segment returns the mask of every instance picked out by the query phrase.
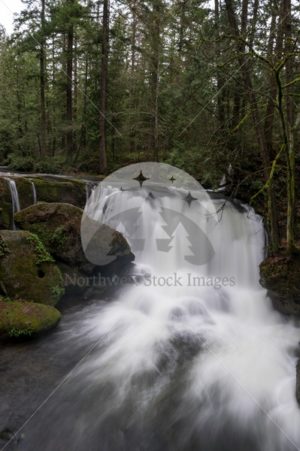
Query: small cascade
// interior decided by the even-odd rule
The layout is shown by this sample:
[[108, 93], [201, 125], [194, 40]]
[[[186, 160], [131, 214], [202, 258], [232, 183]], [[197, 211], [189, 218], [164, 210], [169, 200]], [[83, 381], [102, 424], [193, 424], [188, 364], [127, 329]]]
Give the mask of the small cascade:
[[35, 184], [33, 180], [30, 180], [30, 181], [32, 188], [32, 192], [33, 204], [36, 204], [37, 202], [37, 193]]
[[86, 183], [85, 189], [86, 191], [86, 202], [88, 202], [90, 196], [93, 191], [93, 190], [97, 185], [97, 183], [89, 181], [87, 182]]
[[[89, 195], [81, 226], [83, 248], [87, 249], [97, 231], [97, 225], [104, 223], [123, 232], [136, 256], [132, 280], [123, 286], [122, 278], [114, 299], [104, 304], [99, 299], [88, 309], [84, 321], [81, 313], [70, 332], [68, 343], [73, 351], [76, 337], [81, 348], [85, 343], [86, 354], [67, 379], [63, 382], [22, 431], [24, 438], [15, 450], [22, 451], [61, 449], [99, 451], [196, 451], [300, 451], [300, 412], [295, 395], [296, 372], [299, 330], [296, 324], [274, 311], [266, 292], [259, 284], [259, 264], [264, 257], [265, 237], [262, 219], [248, 206], [238, 210], [224, 199], [213, 199], [179, 170], [161, 164], [143, 163], [116, 172]], [[62, 347], [67, 346], [65, 338], [61, 338]]]
[[21, 207], [20, 208], [20, 203], [19, 196], [15, 180], [7, 177], [5, 179], [8, 183], [9, 188], [10, 190], [12, 205], [12, 227], [15, 231], [16, 227], [14, 221], [14, 216], [16, 212], [20, 211]]

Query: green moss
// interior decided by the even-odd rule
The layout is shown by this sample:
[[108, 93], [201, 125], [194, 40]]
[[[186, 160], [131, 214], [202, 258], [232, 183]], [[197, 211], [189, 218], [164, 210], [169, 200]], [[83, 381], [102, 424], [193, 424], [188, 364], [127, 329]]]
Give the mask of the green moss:
[[51, 203], [60, 202], [65, 203], [69, 203], [76, 206], [84, 207], [86, 199], [85, 184], [84, 182], [78, 181], [53, 180], [38, 178], [33, 179], [36, 187], [37, 195], [38, 200]]
[[0, 258], [3, 257], [9, 253], [9, 250], [6, 244], [2, 238], [0, 236]]
[[6, 302], [2, 299], [0, 299], [0, 334], [10, 337], [29, 337], [52, 328], [57, 324], [61, 317], [60, 312], [53, 307], [31, 302], [21, 301]]
[[0, 178], [0, 203], [1, 207], [0, 222], [0, 227], [6, 229], [7, 229], [11, 228], [12, 224], [12, 207], [11, 196], [9, 188], [8, 183], [4, 178]]
[[52, 257], [46, 249], [42, 242], [36, 234], [31, 233], [31, 234], [27, 239], [34, 247], [36, 254], [37, 257], [36, 262], [37, 265], [48, 262], [53, 263], [54, 261], [53, 257]]
[[32, 186], [30, 181], [28, 178], [24, 177], [20, 177], [16, 179], [16, 184], [19, 196], [20, 204], [22, 209], [23, 209], [33, 204]]
[[[61, 272], [57, 266], [53, 263], [53, 259], [37, 237], [26, 231], [1, 231], [0, 235], [9, 249], [9, 253], [0, 259], [0, 273], [1, 291], [7, 296], [14, 299], [17, 298], [26, 299], [28, 298], [33, 301], [50, 305], [55, 305], [60, 299], [64, 284]], [[60, 291], [53, 287], [61, 287]]]
[[58, 248], [62, 248], [66, 242], [67, 236], [66, 232], [63, 226], [60, 226], [53, 232], [50, 238], [50, 241], [51, 247]]
[[52, 294], [57, 297], [60, 298], [64, 295], [65, 291], [64, 287], [60, 286], [61, 285], [56, 285], [51, 288]]
[[268, 289], [275, 307], [283, 313], [300, 315], [300, 280], [299, 276], [300, 272], [300, 255], [284, 256], [280, 256], [270, 257], [263, 261], [260, 266], [261, 284]]
[[86, 261], [82, 250], [80, 234], [80, 226], [83, 211], [74, 205], [63, 203], [48, 203], [44, 202], [33, 205], [19, 212], [15, 216], [15, 221], [19, 228], [27, 230], [37, 235], [48, 251], [56, 260], [65, 262], [72, 265]]

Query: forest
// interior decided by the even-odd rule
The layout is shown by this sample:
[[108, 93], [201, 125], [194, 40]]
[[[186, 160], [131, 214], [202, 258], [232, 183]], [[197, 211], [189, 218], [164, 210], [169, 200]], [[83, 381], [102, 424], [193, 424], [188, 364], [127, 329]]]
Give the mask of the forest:
[[297, 166], [299, 162], [299, 127], [300, 77], [299, 38], [300, 4], [292, 0], [104, 0], [100, 1], [68, 0], [23, 0], [24, 10], [15, 17], [14, 32], [9, 36], [2, 27], [0, 35], [0, 152], [2, 164], [19, 171], [89, 173], [105, 174], [127, 164], [142, 161], [162, 161], [184, 169], [196, 177], [205, 187], [216, 188], [225, 174], [227, 195], [245, 200], [266, 214], [271, 250], [275, 252], [283, 245], [293, 253], [297, 239]]
[[294, 451], [300, 448], [300, 0], [24, 0], [10, 27], [8, 10], [17, 10], [19, 0], [0, 0], [0, 451]]

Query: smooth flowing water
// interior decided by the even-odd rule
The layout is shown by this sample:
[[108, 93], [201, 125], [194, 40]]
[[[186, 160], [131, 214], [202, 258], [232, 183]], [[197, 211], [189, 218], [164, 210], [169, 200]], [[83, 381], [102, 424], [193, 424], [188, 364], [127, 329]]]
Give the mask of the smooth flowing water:
[[15, 229], [14, 216], [16, 212], [20, 211], [21, 207], [20, 208], [20, 203], [19, 196], [15, 180], [11, 179], [12, 178], [5, 177], [5, 178], [8, 183], [9, 188], [11, 196], [12, 206], [12, 228]]
[[36, 204], [38, 199], [37, 198], [37, 193], [35, 184], [33, 180], [30, 180], [31, 185], [32, 189], [32, 198], [33, 204]]
[[205, 192], [196, 198], [195, 192], [172, 188], [162, 191], [155, 185], [142, 187], [134, 191], [107, 184], [91, 193], [85, 212], [93, 219], [117, 227], [128, 239], [136, 256], [136, 264], [128, 284], [121, 287], [116, 298], [109, 303], [94, 306], [62, 345], [72, 347], [76, 341], [91, 343], [87, 355], [26, 426], [23, 440], [16, 445], [16, 449], [54, 451], [145, 451], [294, 451], [300, 448], [300, 413], [295, 397], [295, 370], [299, 328], [274, 311], [264, 289], [260, 287], [258, 266], [264, 255], [265, 237], [262, 220], [248, 207], [239, 212], [231, 203], [221, 200], [211, 200]]

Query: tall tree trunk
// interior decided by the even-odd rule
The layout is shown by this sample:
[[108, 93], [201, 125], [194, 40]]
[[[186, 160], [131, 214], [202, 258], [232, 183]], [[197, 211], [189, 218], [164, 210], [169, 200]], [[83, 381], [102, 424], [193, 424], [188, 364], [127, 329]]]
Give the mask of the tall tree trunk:
[[215, 14], [215, 22], [216, 42], [215, 49], [216, 61], [217, 85], [217, 89], [218, 93], [217, 100], [217, 112], [220, 129], [222, 129], [224, 125], [225, 120], [224, 101], [224, 93], [222, 89], [224, 84], [224, 80], [222, 76], [222, 72], [219, 69], [218, 65], [220, 61], [221, 52], [220, 45], [220, 19], [219, 0], [215, 0], [215, 6], [214, 10]]
[[77, 36], [75, 32], [74, 34], [74, 51], [73, 61], [74, 59], [73, 68], [73, 77], [74, 79], [73, 84], [74, 88], [73, 99], [73, 124], [75, 124], [75, 129], [73, 133], [73, 140], [74, 156], [74, 160], [75, 162], [78, 156], [78, 148], [77, 135], [76, 131], [77, 127], [76, 126], [78, 118], [78, 47]]
[[103, 0], [103, 12], [102, 35], [101, 62], [100, 96], [100, 111], [99, 130], [100, 136], [99, 159], [99, 169], [101, 173], [105, 173], [107, 169], [107, 160], [106, 141], [107, 141], [106, 130], [107, 99], [108, 70], [109, 46], [109, 0]]
[[88, 52], [86, 52], [85, 59], [84, 83], [83, 100], [82, 118], [81, 121], [80, 143], [80, 148], [86, 149], [87, 137], [87, 110], [88, 88], [88, 79], [89, 65]]
[[[266, 144], [268, 148], [269, 155], [273, 158], [275, 157], [273, 150], [273, 131], [275, 111], [275, 100], [277, 95], [277, 91], [276, 80], [273, 73], [271, 73], [269, 83], [269, 94], [265, 114], [264, 128]], [[277, 27], [277, 37], [276, 34], [276, 19], [279, 13], [278, 9], [277, 0], [271, 2], [271, 19], [270, 32], [268, 41], [267, 60], [272, 63], [272, 56], [275, 55], [276, 60], [279, 61], [281, 57], [283, 40], [282, 25], [280, 20]], [[274, 48], [275, 36], [276, 38], [275, 50]], [[279, 17], [281, 17], [280, 13]]]
[[258, 145], [260, 150], [261, 157], [265, 181], [270, 181], [267, 184], [267, 200], [268, 222], [271, 245], [271, 252], [275, 252], [278, 250], [279, 242], [278, 224], [276, 211], [275, 194], [273, 188], [272, 180], [270, 180], [271, 164], [271, 160], [266, 143], [263, 127], [255, 91], [253, 88], [250, 69], [247, 59], [247, 55], [243, 52], [244, 45], [242, 40], [233, 6], [232, 0], [225, 0], [229, 23], [236, 38], [239, 64], [241, 68], [244, 87], [248, 102], [251, 109], [251, 113], [252, 119], [256, 133]]
[[137, 27], [138, 20], [137, 15], [137, 1], [133, 0], [131, 5], [130, 6], [132, 14], [132, 24], [131, 45], [131, 70], [132, 74], [135, 70], [136, 60], [136, 47]]
[[41, 0], [41, 26], [40, 49], [39, 59], [40, 61], [40, 150], [42, 154], [47, 154], [47, 129], [46, 106], [46, 97], [45, 93], [46, 87], [46, 66], [45, 37], [45, 0]]
[[[292, 96], [293, 92], [293, 86], [289, 86], [286, 91], [286, 120], [287, 146], [286, 150], [287, 166], [287, 195], [288, 199], [287, 214], [287, 249], [289, 254], [293, 253], [295, 246], [295, 224], [296, 202], [296, 189], [295, 174], [296, 170], [295, 161], [294, 125], [295, 119], [295, 113], [293, 100]], [[285, 55], [287, 55], [286, 70], [286, 82], [288, 86], [294, 78], [293, 71], [295, 60], [293, 55], [292, 32], [291, 0], [283, 0], [284, 8], [283, 22], [285, 37]]]
[[159, 157], [158, 153], [159, 151], [159, 80], [160, 59], [161, 41], [161, 19], [162, 9], [161, 0], [155, 0], [153, 3], [153, 17], [152, 15], [153, 23], [152, 22], [153, 31], [152, 29], [153, 34], [151, 38], [152, 42], [151, 68], [150, 87], [151, 91], [152, 107], [152, 147], [153, 157], [154, 161], [158, 161]]
[[[180, 3], [180, 15], [179, 34], [179, 38], [178, 51], [180, 55], [182, 51], [184, 43], [184, 33], [186, 25], [185, 22], [186, 8], [187, 0], [181, 0]], [[214, 0], [217, 1], [219, 0]]]
[[[67, 37], [67, 47], [66, 54], [67, 52], [66, 71], [66, 111], [67, 125], [66, 142], [67, 158], [69, 162], [72, 161], [74, 148], [73, 135], [73, 55], [74, 33], [74, 26], [71, 20], [68, 26]], [[68, 0], [71, 5], [74, 0]]]

